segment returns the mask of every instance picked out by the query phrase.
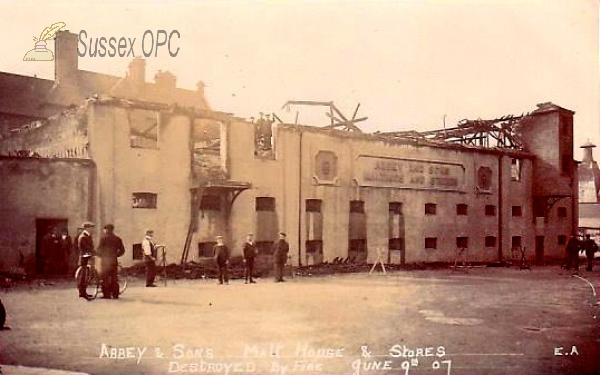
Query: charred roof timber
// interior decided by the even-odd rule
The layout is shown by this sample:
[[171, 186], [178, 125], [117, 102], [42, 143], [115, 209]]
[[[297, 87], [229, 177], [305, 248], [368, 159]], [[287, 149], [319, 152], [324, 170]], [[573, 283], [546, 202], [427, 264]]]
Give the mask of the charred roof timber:
[[[368, 119], [368, 117], [356, 118], [360, 104], [358, 104], [353, 114], [352, 118], [348, 119], [335, 105], [332, 101], [324, 102], [326, 101], [288, 100], [281, 108], [289, 110], [291, 105], [325, 106], [329, 108], [329, 112], [325, 114], [330, 118], [330, 125], [324, 127], [324, 129], [338, 129], [360, 133], [363, 131], [355, 124], [358, 122], [364, 121]], [[281, 122], [279, 118], [275, 116], [277, 120]], [[296, 116], [296, 125], [298, 120]]]
[[520, 116], [508, 115], [489, 120], [481, 120], [483, 119], [471, 120], [465, 119], [459, 122], [456, 127], [429, 131], [419, 132], [414, 130], [395, 132], [376, 132], [375, 134], [387, 138], [430, 142], [437, 143], [452, 143], [470, 147], [503, 149], [507, 150], [524, 151], [521, 133], [521, 129], [532, 120], [534, 116], [557, 110], [565, 113], [574, 114], [574, 112], [556, 105], [551, 102], [537, 103], [537, 108], [532, 112], [521, 114]]
[[[373, 135], [387, 139], [394, 140], [421, 141], [427, 144], [455, 144], [469, 147], [507, 149], [508, 150], [523, 151], [523, 147], [519, 129], [530, 120], [532, 116], [545, 110], [550, 106], [555, 106], [551, 103], [540, 103], [535, 111], [518, 116], [508, 115], [493, 119], [487, 120], [480, 119], [472, 120], [465, 119], [459, 122], [456, 127], [420, 132], [415, 130], [388, 132], [375, 132]], [[355, 123], [367, 120], [368, 116], [357, 118], [360, 102], [357, 106], [351, 118], [344, 115], [335, 105], [332, 101], [289, 100], [281, 108], [289, 110], [292, 105], [324, 106], [329, 108], [327, 115], [330, 119], [330, 124], [319, 129], [332, 129], [343, 130], [360, 134], [365, 134]], [[273, 120], [285, 124], [280, 118], [273, 114]], [[298, 117], [293, 125], [298, 125]]]
[[456, 127], [429, 131], [419, 132], [414, 130], [395, 132], [381, 132], [376, 134], [386, 137], [398, 139], [405, 139], [437, 141], [456, 143], [466, 146], [471, 146], [489, 148], [501, 148], [519, 150], [523, 149], [519, 128], [530, 119], [531, 114], [524, 114], [520, 116], [515, 116], [509, 115], [490, 120], [481, 120], [483, 119], [471, 120], [465, 119], [459, 122]]

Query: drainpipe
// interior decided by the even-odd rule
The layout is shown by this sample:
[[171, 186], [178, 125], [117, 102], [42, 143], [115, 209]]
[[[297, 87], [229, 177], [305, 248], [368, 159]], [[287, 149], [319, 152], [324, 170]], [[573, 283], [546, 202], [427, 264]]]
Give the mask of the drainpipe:
[[302, 155], [303, 157], [302, 148], [302, 144], [303, 132], [300, 128], [299, 141], [299, 169], [298, 178], [299, 176], [298, 185], [298, 264], [300, 268], [302, 265], [301, 250], [302, 240], [302, 225], [301, 227], [302, 219], [302, 166], [303, 162]]
[[95, 162], [93, 159], [89, 159], [87, 163], [88, 169], [88, 203], [87, 207], [86, 220], [96, 222], [96, 208], [98, 207], [97, 200], [99, 200], [99, 197], [97, 197], [97, 167]]
[[498, 159], [498, 221], [498, 261], [502, 263], [503, 256], [502, 252], [503, 238], [503, 190], [504, 192], [503, 185], [503, 154], [499, 154]]
[[572, 165], [570, 186], [571, 188], [571, 201], [572, 211], [571, 209], [572, 220], [571, 229], [572, 235], [577, 236], [579, 231], [578, 229], [579, 225], [578, 219], [579, 217], [579, 188], [578, 183], [579, 179], [578, 172], [578, 162], [573, 161]]

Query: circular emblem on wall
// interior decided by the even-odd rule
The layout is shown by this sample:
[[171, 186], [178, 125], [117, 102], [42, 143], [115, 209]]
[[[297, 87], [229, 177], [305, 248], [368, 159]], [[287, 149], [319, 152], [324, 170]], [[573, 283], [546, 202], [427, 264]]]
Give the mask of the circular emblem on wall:
[[316, 172], [316, 176], [319, 181], [333, 181], [337, 176], [337, 157], [334, 152], [328, 151], [319, 151], [315, 158]]

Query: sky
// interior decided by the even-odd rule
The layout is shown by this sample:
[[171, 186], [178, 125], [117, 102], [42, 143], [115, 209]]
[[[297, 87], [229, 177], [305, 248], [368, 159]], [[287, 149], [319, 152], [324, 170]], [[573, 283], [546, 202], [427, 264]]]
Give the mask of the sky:
[[[65, 22], [68, 30], [75, 33], [85, 30], [89, 39], [116, 37], [134, 38], [135, 56], [142, 56], [142, 39], [146, 30], [157, 36], [157, 30], [178, 31], [179, 37], [172, 37], [172, 50], [180, 49], [173, 58], [164, 46], [146, 59], [146, 80], [152, 81], [157, 70], [168, 70], [176, 76], [178, 87], [195, 89], [198, 81], [204, 82], [206, 96], [213, 109], [231, 113], [243, 118], [258, 117], [260, 112], [275, 113], [286, 121], [319, 126], [329, 124], [325, 107], [294, 106], [287, 111], [281, 107], [288, 100], [332, 101], [349, 118], [360, 102], [358, 117], [368, 116], [368, 120], [358, 124], [364, 132], [439, 129], [454, 126], [462, 119], [489, 119], [511, 114], [517, 115], [534, 110], [537, 103], [549, 101], [576, 112], [574, 121], [576, 158], [582, 158], [578, 147], [589, 139], [600, 147], [600, 83], [598, 2], [593, 0], [524, 0], [368, 1], [223, 0], [219, 1], [132, 1], [128, 2], [94, 1], [10, 1], [0, 4], [1, 71], [53, 79], [54, 63], [22, 61], [25, 53], [35, 47], [33, 37], [55, 22]], [[79, 57], [79, 69], [124, 76], [132, 57], [90, 57]], [[54, 42], [50, 41], [47, 48], [54, 50]]]

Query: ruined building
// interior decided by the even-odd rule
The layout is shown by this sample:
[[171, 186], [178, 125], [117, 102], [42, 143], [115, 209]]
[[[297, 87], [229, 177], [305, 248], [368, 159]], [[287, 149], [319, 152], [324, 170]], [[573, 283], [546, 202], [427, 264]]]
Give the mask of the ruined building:
[[[50, 223], [67, 227], [72, 234], [84, 219], [99, 224], [114, 223], [128, 250], [122, 262], [128, 266], [141, 256], [137, 248], [146, 228], [153, 228], [159, 242], [168, 244], [168, 263], [196, 260], [211, 255], [214, 236], [222, 234], [235, 255], [239, 254], [246, 233], [254, 233], [262, 256], [269, 257], [271, 244], [280, 230], [287, 233], [292, 264], [305, 265], [340, 259], [357, 262], [373, 262], [379, 257], [390, 263], [453, 261], [459, 249], [466, 249], [470, 261], [494, 262], [513, 256], [518, 248], [537, 263], [562, 254], [567, 238], [577, 230], [577, 170], [573, 157], [573, 112], [546, 102], [529, 114], [490, 120], [464, 121], [454, 128], [427, 132], [362, 133], [350, 120], [339, 121], [343, 126], [320, 127], [283, 123], [275, 116], [250, 122], [209, 108], [201, 93], [175, 89], [173, 78], [169, 87], [177, 96], [153, 94], [159, 83], [147, 84], [132, 72], [126, 78], [101, 77], [114, 83], [88, 92], [84, 83], [74, 83], [63, 94], [77, 99], [51, 113], [45, 99], [37, 104], [39, 111], [21, 112], [18, 119], [36, 119], [10, 132], [0, 143], [0, 170], [3, 177], [0, 193], [0, 249], [5, 267], [17, 262], [20, 255], [36, 256], [40, 235]], [[57, 66], [61, 52], [77, 56], [72, 48], [59, 49], [57, 39]], [[57, 92], [65, 82], [60, 79], [52, 85]], [[143, 61], [135, 60], [132, 66], [143, 66]], [[94, 75], [80, 72], [82, 78]]]

